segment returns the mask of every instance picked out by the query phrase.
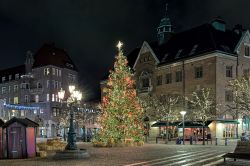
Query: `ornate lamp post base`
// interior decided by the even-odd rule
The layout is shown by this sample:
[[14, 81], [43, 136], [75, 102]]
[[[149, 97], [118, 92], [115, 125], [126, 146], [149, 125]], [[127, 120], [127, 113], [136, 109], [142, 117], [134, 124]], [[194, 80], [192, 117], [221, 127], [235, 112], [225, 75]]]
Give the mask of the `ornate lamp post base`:
[[68, 143], [65, 148], [65, 150], [77, 150], [76, 139], [76, 133], [74, 132], [72, 133], [68, 133], [69, 137], [68, 135]]
[[90, 157], [90, 156], [87, 151], [86, 149], [78, 149], [76, 150], [71, 150], [57, 151], [53, 158], [58, 160], [63, 159], [82, 159]]
[[68, 135], [68, 143], [65, 148], [65, 150], [77, 150], [76, 140], [76, 136], [74, 123], [75, 117], [74, 112], [75, 111], [71, 110], [70, 115], [70, 125]]

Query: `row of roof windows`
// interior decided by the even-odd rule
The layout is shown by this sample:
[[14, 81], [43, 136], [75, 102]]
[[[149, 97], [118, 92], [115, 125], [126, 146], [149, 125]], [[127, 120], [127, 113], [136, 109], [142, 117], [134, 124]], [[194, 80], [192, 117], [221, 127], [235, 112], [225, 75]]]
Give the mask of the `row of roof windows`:
[[[16, 74], [15, 75], [15, 80], [18, 80], [20, 77], [18, 73]], [[3, 83], [7, 81], [5, 76], [3, 77], [2, 78], [2, 83]], [[12, 75], [9, 75], [8, 77], [8, 81], [11, 81], [12, 79]]]
[[47, 76], [45, 75], [50, 75], [51, 72], [52, 74], [53, 75], [61, 77], [62, 73], [60, 69], [54, 68], [44, 68], [44, 75]]
[[[190, 55], [196, 54], [195, 53], [198, 47], [198, 44], [195, 44], [189, 54]], [[175, 56], [175, 60], [176, 59], [180, 58], [180, 55], [183, 51], [183, 49], [179, 49]], [[162, 59], [162, 62], [165, 62], [169, 55], [167, 52]]]

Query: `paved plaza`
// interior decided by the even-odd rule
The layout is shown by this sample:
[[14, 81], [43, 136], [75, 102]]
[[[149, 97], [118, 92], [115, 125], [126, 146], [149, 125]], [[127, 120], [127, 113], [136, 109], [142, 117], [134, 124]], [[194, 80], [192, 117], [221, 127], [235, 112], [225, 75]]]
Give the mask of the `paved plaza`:
[[87, 149], [91, 157], [85, 159], [71, 160], [57, 160], [53, 159], [54, 152], [50, 152], [47, 158], [22, 159], [18, 160], [0, 160], [0, 166], [143, 166], [159, 166], [164, 165], [181, 166], [189, 166], [194, 165], [199, 166], [203, 165], [208, 166], [217, 165], [221, 166], [224, 165], [250, 165], [250, 162], [245, 160], [238, 160], [234, 163], [233, 159], [227, 159], [225, 164], [221, 155], [234, 150], [235, 146], [235, 142], [230, 142], [228, 146], [222, 145], [215, 146], [214, 144], [202, 145], [200, 143], [195, 145], [189, 145], [189, 142], [186, 142], [186, 145], [176, 145], [173, 141], [166, 145], [161, 142], [157, 144], [154, 142], [148, 143], [141, 147], [129, 147], [99, 148], [95, 148], [89, 143], [79, 143], [78, 147]]

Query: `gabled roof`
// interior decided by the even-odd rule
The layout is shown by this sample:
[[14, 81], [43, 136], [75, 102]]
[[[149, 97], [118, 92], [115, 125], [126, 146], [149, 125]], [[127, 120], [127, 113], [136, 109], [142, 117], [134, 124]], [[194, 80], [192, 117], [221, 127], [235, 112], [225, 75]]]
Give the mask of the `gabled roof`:
[[33, 66], [34, 68], [43, 66], [52, 65], [57, 66], [63, 68], [68, 68], [77, 71], [77, 67], [76, 66], [71, 59], [67, 53], [62, 49], [58, 48], [53, 44], [44, 44], [37, 52], [34, 56], [34, 64]]
[[26, 127], [38, 127], [39, 125], [35, 122], [27, 118], [23, 119], [24, 118], [19, 118], [13, 117], [13, 118], [6, 122], [3, 126], [5, 128], [12, 124], [13, 123], [17, 122], [25, 126]]
[[[216, 51], [220, 51], [233, 56], [236, 56], [235, 52], [235, 48], [240, 40], [241, 35], [234, 32], [235, 31], [229, 30], [223, 31], [217, 30], [210, 24], [204, 24], [197, 27], [178, 33], [174, 34], [167, 42], [161, 45], [154, 43], [149, 44], [151, 48], [154, 52], [157, 57], [160, 61], [160, 65], [176, 62], [184, 59], [188, 59], [194, 57], [199, 56], [205, 53]], [[129, 54], [128, 57], [132, 59], [130, 56], [134, 56], [134, 54]]]

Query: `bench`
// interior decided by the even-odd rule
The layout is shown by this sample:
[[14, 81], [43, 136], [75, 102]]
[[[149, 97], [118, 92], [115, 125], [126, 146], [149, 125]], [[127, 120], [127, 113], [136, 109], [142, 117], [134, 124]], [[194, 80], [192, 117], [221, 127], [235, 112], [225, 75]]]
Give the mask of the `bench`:
[[235, 162], [236, 160], [237, 159], [241, 159], [250, 160], [250, 141], [239, 141], [238, 140], [237, 145], [233, 153], [228, 153], [222, 156], [224, 159], [224, 163], [226, 160], [226, 158], [233, 158]]

